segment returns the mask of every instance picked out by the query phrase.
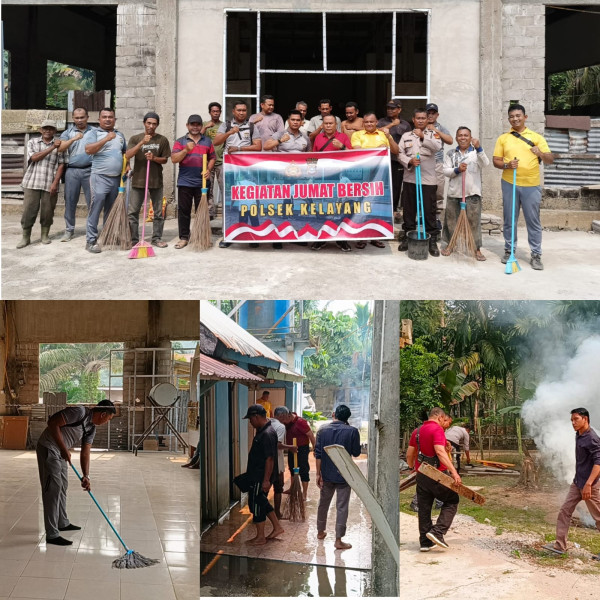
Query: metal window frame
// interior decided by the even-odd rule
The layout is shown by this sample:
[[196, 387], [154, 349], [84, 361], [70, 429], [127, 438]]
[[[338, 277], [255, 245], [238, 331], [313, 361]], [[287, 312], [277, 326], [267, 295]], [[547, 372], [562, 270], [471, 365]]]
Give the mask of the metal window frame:
[[[224, 8], [223, 70], [223, 105], [226, 105], [227, 98], [246, 98], [256, 100], [256, 108], [258, 109], [261, 92], [261, 77], [265, 73], [313, 74], [318, 75], [332, 74], [351, 75], [389, 75], [391, 79], [391, 95], [393, 99], [410, 100], [424, 100], [429, 103], [431, 92], [431, 25], [432, 9], [405, 9], [395, 10], [383, 9], [361, 10], [332, 10], [320, 11], [316, 10], [302, 11], [314, 14], [322, 13], [323, 70], [297, 69], [262, 69], [260, 64], [261, 50], [261, 13], [274, 13], [297, 12], [295, 8], [287, 8], [263, 10], [232, 8]], [[327, 14], [372, 14], [374, 13], [392, 13], [392, 68], [387, 70], [329, 70], [327, 60]], [[419, 13], [427, 15], [426, 86], [426, 95], [415, 95], [409, 96], [396, 94], [396, 83], [397, 17], [399, 13]], [[256, 94], [230, 94], [227, 90], [227, 21], [229, 13], [243, 13], [256, 13], [257, 36], [256, 43]]]

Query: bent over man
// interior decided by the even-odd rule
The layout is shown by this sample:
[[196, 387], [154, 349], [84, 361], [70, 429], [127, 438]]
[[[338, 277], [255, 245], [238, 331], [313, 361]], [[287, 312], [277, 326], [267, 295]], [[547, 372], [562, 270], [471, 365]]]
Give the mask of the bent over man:
[[81, 487], [86, 491], [90, 491], [90, 451], [96, 432], [96, 426], [105, 424], [113, 418], [116, 412], [114, 405], [110, 400], [102, 400], [92, 409], [81, 406], [70, 406], [52, 415], [48, 422], [48, 426], [42, 433], [37, 443], [36, 452], [41, 486], [46, 536], [46, 543], [63, 546], [72, 545], [71, 541], [60, 536], [60, 532], [81, 530], [81, 527], [71, 524], [66, 513], [66, 496], [68, 485], [68, 465], [71, 461], [71, 450], [76, 444], [81, 444], [80, 462], [82, 473]]

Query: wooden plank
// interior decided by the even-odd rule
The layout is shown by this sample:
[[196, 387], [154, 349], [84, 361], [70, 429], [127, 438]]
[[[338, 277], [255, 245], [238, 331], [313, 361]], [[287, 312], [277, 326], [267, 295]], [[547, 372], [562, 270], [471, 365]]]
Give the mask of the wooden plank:
[[505, 468], [514, 467], [515, 465], [516, 464], [504, 463], [493, 461], [482, 460], [476, 459], [472, 459], [472, 462], [480, 463], [485, 465], [487, 466], [491, 466], [502, 469]]
[[371, 517], [372, 521], [378, 529], [397, 564], [399, 565], [399, 545], [386, 518], [382, 508], [363, 474], [342, 445], [331, 445], [324, 448], [328, 455], [334, 463], [342, 476], [361, 500], [367, 509]]
[[400, 493], [401, 492], [411, 487], [416, 484], [416, 472], [413, 472], [401, 481], [399, 489]]
[[474, 502], [479, 505], [483, 505], [485, 502], [485, 498], [476, 492], [467, 487], [462, 484], [457, 484], [453, 478], [438, 470], [426, 463], [422, 463], [417, 471], [452, 490], [458, 494]]

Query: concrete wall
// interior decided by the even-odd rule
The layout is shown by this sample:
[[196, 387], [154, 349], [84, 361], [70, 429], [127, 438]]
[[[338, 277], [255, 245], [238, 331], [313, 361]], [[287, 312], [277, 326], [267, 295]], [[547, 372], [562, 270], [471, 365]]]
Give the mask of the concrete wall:
[[[431, 78], [431, 99], [440, 105], [440, 121], [453, 132], [461, 124], [469, 123], [475, 135], [479, 135], [479, 32], [480, 0], [377, 0], [370, 2], [359, 0], [329, 1], [301, 0], [293, 3], [294, 10], [301, 11], [353, 10], [366, 12], [380, 10], [431, 9], [430, 50]], [[223, 103], [223, 50], [225, 17], [224, 8], [248, 8], [247, 0], [216, 0], [210, 4], [193, 0], [179, 0], [177, 83], [177, 135], [184, 135], [187, 116], [196, 112], [206, 119], [208, 103], [215, 100]], [[290, 8], [290, 3], [283, 0], [266, 0], [252, 4], [253, 9], [282, 11]], [[457, 39], [461, 40], [459, 52], [448, 52]], [[190, 52], [190, 48], [195, 48], [198, 52]]]

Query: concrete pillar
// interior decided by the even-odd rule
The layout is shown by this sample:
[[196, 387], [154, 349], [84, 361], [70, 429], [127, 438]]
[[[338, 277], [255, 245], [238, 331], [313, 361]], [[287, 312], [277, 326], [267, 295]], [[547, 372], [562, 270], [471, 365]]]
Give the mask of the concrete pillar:
[[[376, 301], [374, 312], [369, 430], [368, 480], [397, 540], [399, 539], [399, 457], [399, 359], [400, 307], [398, 301]], [[372, 595], [377, 596], [398, 597], [398, 566], [378, 530], [373, 526], [372, 537]]]

